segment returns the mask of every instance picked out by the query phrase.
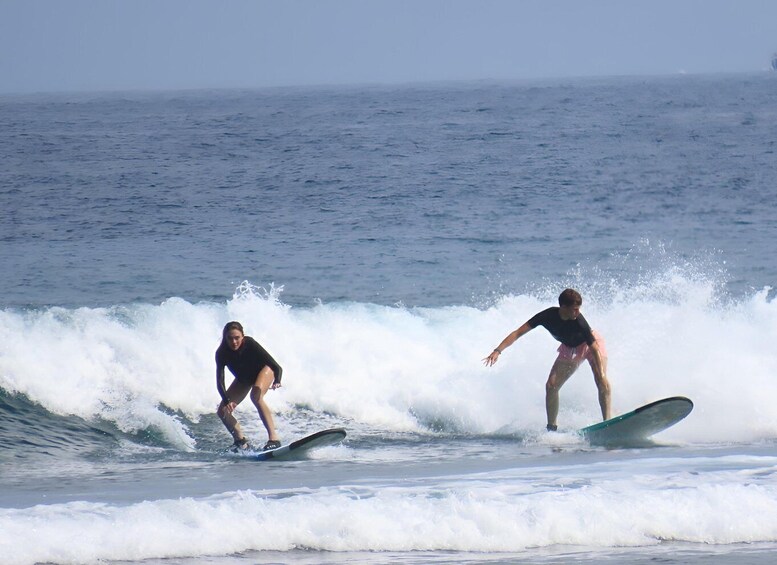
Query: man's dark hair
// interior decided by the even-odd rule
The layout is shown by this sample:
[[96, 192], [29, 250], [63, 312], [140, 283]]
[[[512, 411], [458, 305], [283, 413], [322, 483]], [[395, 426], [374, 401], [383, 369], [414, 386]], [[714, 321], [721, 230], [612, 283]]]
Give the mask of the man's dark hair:
[[573, 289], [567, 288], [560, 294], [558, 300], [560, 306], [582, 306], [582, 297], [579, 292]]

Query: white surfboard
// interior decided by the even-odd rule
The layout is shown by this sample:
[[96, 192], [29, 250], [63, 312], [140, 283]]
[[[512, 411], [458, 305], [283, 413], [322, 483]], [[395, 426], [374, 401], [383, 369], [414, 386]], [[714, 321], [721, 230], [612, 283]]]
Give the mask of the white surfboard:
[[260, 461], [264, 461], [274, 459], [291, 459], [303, 456], [309, 451], [316, 448], [335, 444], [341, 442], [346, 436], [346, 431], [341, 428], [337, 428], [320, 431], [277, 448], [257, 453], [254, 457]]
[[685, 397], [677, 396], [656, 401], [643, 406], [633, 411], [587, 427], [579, 431], [592, 445], [625, 445], [632, 443], [644, 442], [649, 437], [674, 425], [686, 417], [694, 407], [691, 400]]

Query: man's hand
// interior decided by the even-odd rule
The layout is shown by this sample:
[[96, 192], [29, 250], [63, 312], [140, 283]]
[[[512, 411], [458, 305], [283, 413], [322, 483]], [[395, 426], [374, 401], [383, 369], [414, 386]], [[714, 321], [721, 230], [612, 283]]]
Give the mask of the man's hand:
[[496, 348], [490, 355], [483, 359], [484, 365], [489, 367], [495, 364], [499, 357], [501, 352]]

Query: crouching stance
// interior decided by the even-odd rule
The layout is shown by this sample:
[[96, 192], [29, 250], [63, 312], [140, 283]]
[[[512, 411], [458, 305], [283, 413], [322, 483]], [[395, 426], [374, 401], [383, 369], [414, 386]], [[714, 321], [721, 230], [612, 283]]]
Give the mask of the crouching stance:
[[[276, 433], [272, 413], [266, 403], [264, 398], [268, 390], [281, 387], [282, 368], [262, 346], [249, 336], [245, 336], [242, 325], [237, 321], [227, 323], [222, 332], [222, 341], [216, 352], [216, 375], [217, 389], [222, 399], [218, 409], [218, 415], [234, 439], [234, 447], [241, 449], [251, 448], [232, 412], [248, 395], [257, 409], [262, 422], [267, 431], [269, 441], [264, 445], [264, 450], [281, 447]], [[228, 368], [235, 378], [228, 389], [224, 389], [224, 367]]]

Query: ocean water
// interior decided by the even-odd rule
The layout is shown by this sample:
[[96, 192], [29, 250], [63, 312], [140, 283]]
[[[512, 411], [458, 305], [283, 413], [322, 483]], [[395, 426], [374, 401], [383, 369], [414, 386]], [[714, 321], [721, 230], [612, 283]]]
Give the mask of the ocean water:
[[[0, 551], [4, 563], [193, 565], [267, 563], [772, 563], [777, 552], [777, 308], [776, 298], [777, 74], [761, 74], [224, 91], [57, 94], [0, 97]], [[582, 291], [586, 318], [607, 340], [615, 414], [667, 396], [687, 395], [696, 405], [687, 419], [654, 437], [654, 444], [610, 449], [588, 445], [575, 431], [600, 419], [591, 371], [585, 366], [561, 389], [560, 433], [545, 433], [544, 384], [557, 347], [542, 329], [524, 336], [490, 369], [480, 362], [504, 336], [548, 304], [568, 285]], [[283, 442], [329, 427], [345, 427], [347, 440], [298, 460], [261, 462], [223, 451], [231, 440], [217, 418], [213, 357], [223, 324], [237, 318], [284, 366], [284, 387], [267, 395]], [[237, 414], [254, 444], [266, 437], [254, 409], [244, 402]]]

